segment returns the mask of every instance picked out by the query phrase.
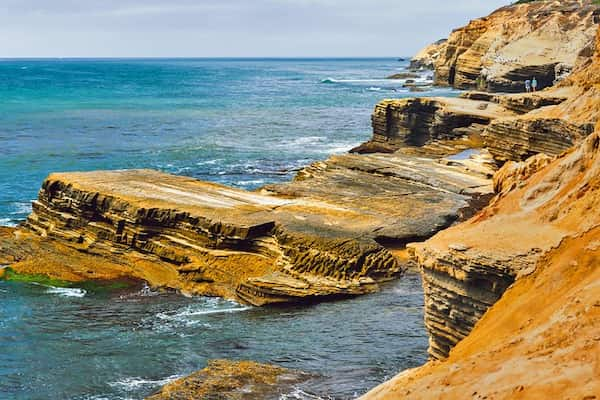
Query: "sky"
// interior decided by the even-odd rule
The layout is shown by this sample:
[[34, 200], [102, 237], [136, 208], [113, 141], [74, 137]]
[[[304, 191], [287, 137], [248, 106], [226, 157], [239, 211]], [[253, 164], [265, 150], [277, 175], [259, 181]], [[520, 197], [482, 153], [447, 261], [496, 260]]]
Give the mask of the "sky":
[[428, 43], [447, 36], [452, 29], [462, 26], [471, 19], [482, 16], [510, 2], [503, 0], [238, 0], [0, 0], [0, 58], [19, 57], [344, 57], [411, 56]]

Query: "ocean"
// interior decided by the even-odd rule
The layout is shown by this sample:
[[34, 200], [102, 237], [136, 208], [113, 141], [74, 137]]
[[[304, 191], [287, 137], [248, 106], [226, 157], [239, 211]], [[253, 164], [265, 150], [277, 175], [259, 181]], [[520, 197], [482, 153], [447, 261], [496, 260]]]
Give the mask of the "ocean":
[[[248, 189], [290, 180], [301, 167], [348, 150], [371, 137], [370, 115], [377, 100], [420, 95], [455, 96], [454, 90], [436, 88], [413, 94], [399, 82], [384, 77], [404, 70], [408, 64], [394, 59], [59, 59], [53, 60], [0, 60], [0, 225], [15, 225], [28, 215], [41, 183], [50, 172], [105, 169], [150, 168]], [[418, 275], [410, 274], [385, 286], [380, 293], [347, 300], [304, 306], [249, 308], [223, 300], [206, 298], [186, 298], [178, 294], [155, 293], [147, 289], [126, 292], [98, 293], [0, 281], [0, 399], [141, 399], [172, 379], [204, 367], [206, 360], [214, 358], [251, 359], [314, 373], [316, 378], [288, 398], [351, 399], [403, 369], [416, 366], [426, 360], [427, 337], [423, 326], [422, 291]], [[424, 71], [416, 83], [425, 83], [429, 77]]]

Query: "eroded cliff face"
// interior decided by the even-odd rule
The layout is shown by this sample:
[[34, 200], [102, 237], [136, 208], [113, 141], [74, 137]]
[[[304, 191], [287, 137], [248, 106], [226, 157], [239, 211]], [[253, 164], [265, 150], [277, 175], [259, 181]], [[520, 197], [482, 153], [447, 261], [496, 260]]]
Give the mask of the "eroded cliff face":
[[517, 115], [515, 113], [496, 103], [462, 98], [409, 98], [394, 100], [383, 100], [377, 104], [372, 115], [373, 137], [370, 141], [352, 150], [357, 153], [388, 152], [393, 152], [408, 146], [414, 146], [418, 147], [435, 141], [459, 139], [472, 133], [483, 133], [483, 128], [498, 118]]
[[523, 163], [508, 163], [496, 174], [495, 187], [499, 194], [487, 208], [470, 220], [441, 232], [426, 242], [410, 246], [422, 269], [426, 299], [426, 323], [430, 336], [430, 353], [434, 359], [449, 358], [442, 362], [431, 362], [418, 369], [407, 371], [366, 395], [363, 399], [422, 398], [464, 399], [465, 392], [476, 398], [592, 398], [599, 393], [600, 346], [597, 335], [600, 330], [600, 267], [600, 213], [596, 212], [600, 203], [600, 123], [597, 131], [563, 156], [553, 161], [546, 156], [538, 155]]
[[441, 39], [436, 42], [424, 48], [412, 58], [410, 64], [409, 68], [412, 70], [416, 70], [427, 69], [433, 70], [436, 62], [442, 54], [442, 52], [445, 48], [448, 39]]
[[504, 7], [485, 17], [471, 21], [467, 26], [455, 30], [448, 39], [435, 63], [435, 80], [437, 84], [454, 86], [463, 89], [479, 88], [499, 92], [523, 92], [524, 81], [536, 76], [541, 88], [552, 86], [555, 81], [563, 78], [576, 67], [581, 53], [586, 51], [593, 39], [597, 28], [597, 6], [590, 0], [568, 0], [566, 1], [538, 1]]
[[[520, 110], [528, 112], [516, 117], [499, 118], [491, 122], [483, 132], [484, 144], [499, 161], [511, 160], [521, 161], [534, 154], [541, 153], [555, 156], [560, 154], [571, 146], [578, 143], [593, 131], [593, 126], [600, 118], [600, 30], [598, 30], [595, 42], [587, 46], [591, 53], [580, 57], [576, 71], [557, 87], [534, 94], [523, 94], [507, 96], [496, 96], [491, 99], [516, 112]], [[539, 108], [527, 109], [538, 104]]]

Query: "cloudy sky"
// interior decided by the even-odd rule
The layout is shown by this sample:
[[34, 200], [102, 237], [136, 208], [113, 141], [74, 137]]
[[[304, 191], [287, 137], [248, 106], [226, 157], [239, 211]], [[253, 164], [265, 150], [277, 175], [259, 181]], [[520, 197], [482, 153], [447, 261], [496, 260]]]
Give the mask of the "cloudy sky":
[[388, 56], [411, 55], [424, 45], [447, 35], [450, 30], [510, 2], [503, 0], [226, 0], [0, 0], [0, 57], [163, 57], [167, 56], [210, 57], [235, 56], [248, 57], [273, 56], [282, 57], [305, 56]]

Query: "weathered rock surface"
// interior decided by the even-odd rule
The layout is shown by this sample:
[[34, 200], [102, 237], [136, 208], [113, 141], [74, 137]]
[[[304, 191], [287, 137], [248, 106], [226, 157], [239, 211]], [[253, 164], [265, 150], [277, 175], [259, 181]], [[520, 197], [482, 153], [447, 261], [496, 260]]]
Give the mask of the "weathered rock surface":
[[554, 156], [560, 154], [580, 141], [592, 132], [592, 126], [587, 125], [579, 126], [557, 118], [537, 118], [533, 116], [528, 117], [500, 119], [494, 121], [487, 126], [483, 134], [484, 144], [496, 159], [503, 161], [510, 160], [524, 160], [533, 155], [540, 153]]
[[462, 137], [465, 133], [462, 129], [477, 126], [481, 132], [481, 127], [488, 124], [496, 118], [514, 115], [514, 113], [495, 103], [456, 98], [410, 98], [398, 100], [383, 100], [377, 104], [372, 115], [373, 137], [371, 141], [352, 150], [357, 153], [380, 152], [391, 152], [406, 146], [422, 146], [427, 143], [435, 140], [454, 139]]
[[[519, 117], [498, 119], [489, 124], [483, 135], [485, 145], [497, 159], [521, 161], [532, 155], [541, 152], [551, 155], [558, 155], [572, 145], [578, 143], [592, 131], [594, 125], [600, 118], [600, 45], [594, 45], [595, 52], [587, 58], [580, 60], [580, 64], [572, 76], [568, 77], [558, 88], [534, 94], [525, 94], [509, 96], [497, 96], [499, 103], [510, 109], [515, 109], [514, 104], [525, 103], [541, 105], [541, 107]], [[596, 43], [600, 43], [600, 29], [597, 34]], [[556, 100], [557, 104], [553, 105], [547, 103]], [[558, 101], [561, 97], [565, 97], [563, 101]]]
[[[316, 163], [301, 171], [293, 183], [267, 186], [262, 193], [250, 192], [148, 170], [110, 171], [52, 174], [45, 181], [29, 217], [22, 228], [2, 236], [6, 262], [19, 272], [47, 274], [60, 279], [79, 280], [128, 276], [148, 281], [151, 285], [172, 288], [191, 294], [221, 296], [256, 305], [368, 293], [378, 289], [377, 282], [400, 275], [404, 267], [382, 244], [401, 247], [408, 242], [429, 237], [480, 206], [491, 192], [491, 167], [482, 161], [443, 162], [438, 157], [399, 155], [334, 156], [325, 162]], [[47, 262], [35, 262], [43, 255]]]
[[563, 240], [559, 246], [540, 259], [537, 270], [532, 275], [519, 279], [485, 315], [470, 334], [454, 348], [448, 359], [442, 362], [431, 362], [420, 368], [406, 371], [368, 393], [360, 400], [431, 399], [525, 399], [530, 400], [561, 399], [596, 399], [600, 390], [598, 371], [600, 363], [600, 303], [598, 299], [600, 276], [598, 261], [600, 257], [600, 230], [595, 228], [578, 236]]
[[[491, 205], [480, 214], [468, 222], [441, 232], [424, 244], [413, 245], [413, 250], [422, 268], [426, 295], [426, 323], [431, 336], [430, 354], [435, 358], [444, 358], [458, 341], [467, 335], [487, 308], [496, 302], [515, 278], [530, 274], [541, 257], [568, 237], [580, 236], [600, 223], [599, 213], [592, 213], [600, 198], [597, 192], [600, 187], [598, 176], [600, 172], [600, 138], [596, 132], [564, 157], [544, 167], [548, 161], [537, 157], [520, 167], [510, 163], [500, 171], [494, 186], [506, 193], [508, 188], [514, 189], [494, 200]], [[517, 182], [516, 177], [523, 178], [540, 168], [542, 169], [527, 180]], [[459, 242], [464, 249], [456, 250], [451, 245]]]
[[493, 102], [501, 105], [508, 110], [518, 114], [525, 114], [537, 109], [544, 107], [561, 104], [571, 97], [574, 94], [570, 87], [564, 87], [564, 88], [533, 93], [509, 94], [494, 94], [486, 92], [469, 91], [461, 94], [460, 98], [472, 99], [472, 100]]
[[187, 400], [191, 399], [250, 400], [258, 399], [267, 400], [279, 400], [282, 395], [289, 394], [295, 385], [307, 380], [309, 375], [275, 366], [255, 363], [250, 361], [239, 361], [213, 360], [208, 362], [207, 367], [186, 377], [177, 380], [164, 386], [158, 393], [147, 397], [147, 400]]
[[410, 66], [409, 68], [412, 70], [417, 70], [426, 69], [433, 70], [435, 63], [440, 57], [447, 41], [447, 39], [441, 39], [436, 42], [424, 48], [416, 55], [411, 59]]
[[524, 81], [536, 76], [541, 88], [552, 86], [554, 82], [576, 67], [580, 54], [589, 51], [588, 47], [593, 40], [597, 27], [595, 15], [600, 7], [591, 0], [568, 0], [566, 1], [538, 1], [504, 7], [485, 17], [471, 21], [467, 26], [455, 30], [441, 49], [435, 50], [440, 54], [435, 60], [435, 83], [441, 85], [448, 85], [463, 89], [478, 88], [496, 92], [524, 92]]
[[404, 373], [366, 395], [364, 399], [419, 398], [464, 398], [465, 393], [488, 398], [592, 398], [600, 392], [600, 382], [597, 378], [600, 359], [598, 336], [600, 329], [600, 269], [598, 265], [600, 254], [600, 213], [595, 212], [600, 203], [600, 123], [597, 131], [563, 156], [555, 160], [539, 155], [523, 163], [508, 163], [498, 172], [494, 187], [500, 192], [487, 208], [470, 220], [441, 232], [426, 242], [410, 246], [422, 269], [426, 299], [426, 323], [430, 336], [430, 353], [434, 359], [449, 358], [441, 363], [430, 363], [421, 368]]
[[[494, 189], [497, 195], [483, 211], [468, 221], [445, 230], [423, 243], [408, 245], [421, 268], [426, 298], [426, 325], [430, 335], [430, 354], [434, 360], [422, 367], [406, 371], [364, 396], [367, 400], [442, 398], [446, 399], [481, 398], [498, 399], [597, 398], [600, 388], [598, 379], [600, 316], [599, 300], [600, 214], [594, 211], [600, 203], [600, 123], [596, 123], [596, 132], [584, 138], [584, 134], [571, 136], [577, 145], [558, 157], [539, 153], [523, 162], [507, 162], [494, 176]], [[557, 93], [566, 94], [566, 98], [554, 105], [548, 105], [514, 118], [496, 119], [487, 128], [512, 122], [514, 130], [527, 131], [533, 138], [540, 135], [540, 129], [526, 125], [551, 123], [553, 131], [547, 137], [552, 143], [558, 134], [568, 135], [572, 129], [588, 128], [600, 115], [600, 29], [597, 34], [594, 54], [580, 55], [574, 73], [562, 82], [559, 89], [544, 93], [503, 97], [482, 93], [470, 93], [464, 96], [475, 100], [501, 103], [519, 113], [518, 107], [509, 106], [535, 96], [552, 96]], [[514, 134], [508, 127], [504, 133], [506, 142], [497, 146], [511, 148]], [[525, 156], [524, 147], [515, 147], [516, 156], [504, 155], [509, 159], [519, 159]], [[554, 155], [561, 149], [538, 149]], [[538, 2], [553, 6], [559, 2]], [[583, 2], [582, 14], [587, 10]]]

